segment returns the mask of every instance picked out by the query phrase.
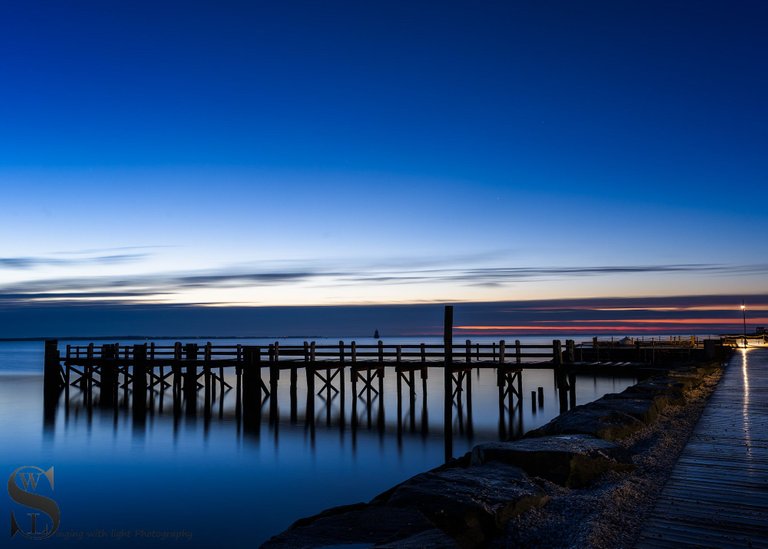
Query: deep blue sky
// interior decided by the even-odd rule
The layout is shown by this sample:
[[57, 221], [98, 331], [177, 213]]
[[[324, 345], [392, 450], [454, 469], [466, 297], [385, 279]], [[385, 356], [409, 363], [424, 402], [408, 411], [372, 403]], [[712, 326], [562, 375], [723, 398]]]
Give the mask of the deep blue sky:
[[19, 294], [39, 292], [109, 292], [158, 301], [259, 305], [484, 300], [496, 301], [577, 297], [767, 293], [763, 238], [768, 231], [765, 199], [768, 140], [768, 6], [763, 2], [569, 2], [26, 2], [5, 3], [0, 9], [0, 292]]

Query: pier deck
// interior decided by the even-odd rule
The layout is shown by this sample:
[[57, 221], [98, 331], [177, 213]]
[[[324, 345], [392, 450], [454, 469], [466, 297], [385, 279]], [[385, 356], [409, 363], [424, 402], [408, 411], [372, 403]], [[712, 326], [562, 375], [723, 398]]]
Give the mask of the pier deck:
[[736, 353], [729, 363], [725, 373], [682, 453], [651, 515], [642, 530], [637, 548], [690, 547], [768, 547], [768, 395], [768, 350], [750, 350]]

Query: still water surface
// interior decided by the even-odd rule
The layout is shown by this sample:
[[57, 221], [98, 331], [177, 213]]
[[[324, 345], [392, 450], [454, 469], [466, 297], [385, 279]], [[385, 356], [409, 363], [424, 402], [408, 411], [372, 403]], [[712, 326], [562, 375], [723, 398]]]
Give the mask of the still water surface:
[[[278, 417], [269, 417], [269, 401], [258, 429], [245, 430], [237, 416], [234, 389], [215, 401], [211, 418], [174, 414], [169, 390], [161, 408], [158, 394], [146, 421], [132, 421], [130, 410], [87, 409], [78, 390], [73, 388], [67, 401], [62, 393], [53, 422], [43, 422], [42, 382], [43, 342], [0, 342], [0, 471], [3, 482], [20, 466], [55, 467], [55, 491], [48, 493], [58, 504], [62, 518], [57, 533], [43, 543], [47, 546], [96, 546], [176, 542], [186, 546], [213, 546], [251, 547], [286, 528], [297, 519], [336, 505], [366, 501], [395, 484], [444, 462], [442, 371], [430, 368], [425, 408], [420, 381], [413, 410], [405, 397], [399, 417], [394, 370], [386, 370], [383, 397], [355, 402], [357, 421], [352, 421], [353, 399], [348, 375], [343, 419], [338, 396], [331, 404], [330, 421], [325, 401], [317, 396], [314, 422], [306, 419], [306, 381], [303, 371], [298, 376], [298, 408], [295, 420], [290, 417], [288, 383], [280, 379]], [[500, 439], [498, 392], [494, 370], [472, 371], [473, 404], [470, 419], [465, 408], [461, 421], [454, 413], [453, 455], [461, 455], [478, 443]], [[559, 414], [559, 402], [552, 370], [523, 370], [522, 384], [525, 401], [513, 416], [513, 430], [525, 432], [540, 426]], [[611, 392], [618, 392], [635, 382], [629, 377], [576, 376], [575, 404], [583, 404]], [[10, 532], [9, 508], [22, 517], [22, 527], [29, 527], [30, 516], [3, 491], [0, 498], [0, 532]], [[532, 407], [529, 395], [539, 387], [544, 387], [544, 405]], [[19, 546], [30, 544], [18, 534], [10, 541]], [[267, 344], [266, 340], [236, 340], [243, 344]], [[528, 337], [523, 343], [539, 342]], [[285, 339], [284, 344], [301, 343]]]

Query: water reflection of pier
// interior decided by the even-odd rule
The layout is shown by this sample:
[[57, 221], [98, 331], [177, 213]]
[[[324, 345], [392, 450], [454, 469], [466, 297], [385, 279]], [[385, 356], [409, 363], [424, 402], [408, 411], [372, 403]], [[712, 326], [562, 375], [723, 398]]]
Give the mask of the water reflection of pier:
[[[166, 385], [156, 384], [147, 390], [145, 406], [136, 406], [132, 387], [125, 391], [122, 385], [115, 399], [104, 399], [96, 384], [81, 383], [60, 391], [45, 407], [47, 429], [52, 431], [56, 421], [57, 410], [64, 415], [64, 425], [69, 425], [71, 419], [91, 423], [96, 417], [103, 426], [105, 420], [113, 422], [115, 429], [120, 425], [131, 428], [135, 437], [143, 438], [158, 421], [168, 424], [176, 435], [193, 425], [207, 437], [210, 430], [234, 427], [235, 432], [249, 441], [271, 436], [276, 444], [283, 429], [302, 429], [313, 448], [318, 431], [325, 434], [334, 431], [351, 442], [354, 451], [361, 433], [388, 440], [402, 447], [407, 440], [434, 438], [472, 440], [490, 440], [515, 438], [524, 432], [524, 411], [530, 397], [518, 398], [514, 395], [522, 393], [524, 370], [520, 370], [514, 378], [516, 392], [511, 395], [506, 382], [498, 387], [498, 429], [494, 429], [486, 414], [478, 431], [473, 415], [476, 411], [474, 380], [480, 378], [480, 368], [463, 371], [460, 391], [454, 387], [451, 422], [447, 428], [437, 413], [431, 417], [429, 404], [436, 405], [442, 389], [436, 379], [431, 385], [418, 371], [402, 371], [400, 383], [374, 374], [370, 382], [356, 381], [349, 378], [334, 391], [323, 385], [322, 390], [310, 389], [306, 383], [295, 383], [269, 393], [262, 392], [260, 402], [246, 405], [242, 376], [223, 376], [208, 392], [201, 390], [191, 395], [172, 382]], [[575, 376], [569, 381], [567, 387], [561, 384], [557, 394], [569, 407], [575, 404]], [[529, 401], [538, 411], [544, 404], [537, 396]], [[547, 384], [546, 393], [551, 395], [555, 386]], [[430, 372], [434, 378], [439, 368], [432, 366]]]

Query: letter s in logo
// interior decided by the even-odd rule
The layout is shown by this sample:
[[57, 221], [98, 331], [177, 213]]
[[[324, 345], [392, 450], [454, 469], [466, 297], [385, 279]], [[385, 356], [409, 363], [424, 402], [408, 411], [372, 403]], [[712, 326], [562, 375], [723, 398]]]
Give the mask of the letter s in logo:
[[[29, 517], [29, 528], [25, 530], [21, 526], [15, 514], [11, 510], [11, 537], [18, 533], [29, 539], [42, 540], [50, 537], [58, 530], [60, 519], [60, 510], [56, 501], [39, 493], [41, 477], [47, 479], [51, 492], [54, 488], [54, 468], [50, 467], [47, 471], [35, 466], [22, 466], [15, 470], [8, 479], [8, 493], [15, 502], [33, 510], [25, 514]], [[41, 511], [47, 518], [37, 521]]]

